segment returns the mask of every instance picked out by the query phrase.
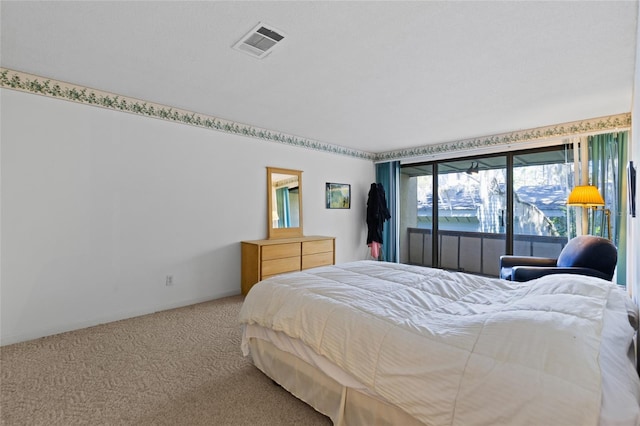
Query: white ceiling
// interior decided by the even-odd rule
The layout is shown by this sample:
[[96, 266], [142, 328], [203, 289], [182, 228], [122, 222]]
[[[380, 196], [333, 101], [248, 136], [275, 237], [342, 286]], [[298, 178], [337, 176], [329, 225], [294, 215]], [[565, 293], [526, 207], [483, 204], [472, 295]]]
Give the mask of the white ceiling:
[[[466, 1], [339, 1], [253, 2], [244, 1], [28, 2], [1, 1], [1, 66], [16, 70], [350, 148], [375, 153], [629, 112], [631, 108], [637, 31], [638, 1]], [[260, 21], [287, 34], [281, 45], [265, 59], [255, 59], [231, 47]]]

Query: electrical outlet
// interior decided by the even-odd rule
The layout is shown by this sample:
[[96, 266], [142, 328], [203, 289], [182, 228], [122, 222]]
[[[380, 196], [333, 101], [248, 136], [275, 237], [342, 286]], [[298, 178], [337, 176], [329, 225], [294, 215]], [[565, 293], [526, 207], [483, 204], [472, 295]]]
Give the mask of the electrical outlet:
[[173, 276], [171, 275], [167, 275], [165, 285], [168, 286], [172, 286], [174, 282], [173, 281]]

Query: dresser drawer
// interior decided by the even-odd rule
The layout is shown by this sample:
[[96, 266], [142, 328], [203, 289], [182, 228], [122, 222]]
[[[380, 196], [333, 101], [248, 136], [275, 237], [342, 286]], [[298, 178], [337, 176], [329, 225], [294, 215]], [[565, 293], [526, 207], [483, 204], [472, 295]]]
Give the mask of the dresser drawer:
[[286, 272], [296, 271], [300, 271], [300, 256], [295, 257], [290, 257], [279, 259], [267, 260], [263, 260], [262, 265], [261, 272], [262, 280], [266, 276], [278, 274]]
[[241, 294], [246, 295], [257, 282], [273, 276], [315, 267], [334, 264], [335, 255], [334, 250], [335, 237], [311, 236], [309, 237], [300, 237], [276, 239], [245, 241], [241, 242], [242, 261], [241, 280]]
[[301, 244], [298, 242], [294, 243], [278, 244], [270, 245], [266, 245], [262, 247], [262, 260], [265, 261], [265, 260], [278, 259], [292, 257], [299, 257], [301, 253]]
[[302, 256], [302, 270], [307, 269], [319, 266], [329, 265], [333, 265], [333, 258], [334, 254], [331, 250], [331, 252], [319, 253], [306, 255]]
[[317, 253], [329, 252], [333, 252], [333, 239], [328, 239], [326, 240], [310, 241], [306, 241], [302, 243], [302, 254], [305, 255]]

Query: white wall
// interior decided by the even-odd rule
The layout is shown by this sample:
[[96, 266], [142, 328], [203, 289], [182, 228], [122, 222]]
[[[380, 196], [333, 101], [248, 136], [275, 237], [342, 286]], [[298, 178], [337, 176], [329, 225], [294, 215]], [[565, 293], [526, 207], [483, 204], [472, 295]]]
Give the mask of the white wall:
[[[122, 113], [0, 88], [1, 124], [1, 198], [0, 345], [240, 293], [240, 240], [266, 238], [266, 166], [303, 170], [304, 234], [336, 236], [336, 263], [366, 258], [366, 191], [376, 177], [373, 162]], [[351, 183], [353, 207], [349, 210], [326, 210], [324, 203], [324, 182]], [[166, 275], [174, 275], [174, 286], [165, 286]]]

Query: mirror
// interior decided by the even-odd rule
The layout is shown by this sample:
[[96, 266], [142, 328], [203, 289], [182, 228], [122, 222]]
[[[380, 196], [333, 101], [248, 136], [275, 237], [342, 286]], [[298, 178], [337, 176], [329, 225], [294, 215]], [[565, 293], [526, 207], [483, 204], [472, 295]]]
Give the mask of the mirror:
[[303, 237], [302, 214], [302, 171], [267, 167], [268, 229], [268, 239], [299, 237]]

